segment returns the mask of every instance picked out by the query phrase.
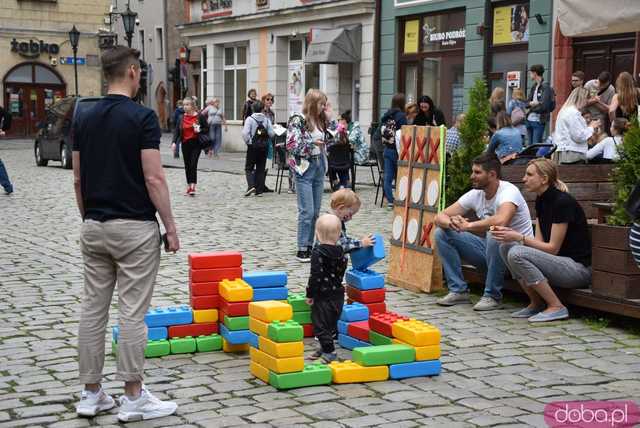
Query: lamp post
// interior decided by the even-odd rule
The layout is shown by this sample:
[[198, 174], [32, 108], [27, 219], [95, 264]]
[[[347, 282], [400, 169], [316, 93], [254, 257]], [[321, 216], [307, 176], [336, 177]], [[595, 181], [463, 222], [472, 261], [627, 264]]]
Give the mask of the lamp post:
[[131, 10], [128, 3], [126, 9], [123, 13], [121, 13], [122, 18], [125, 32], [126, 36], [125, 37], [127, 41], [129, 49], [131, 47], [132, 41], [132, 36], [134, 31], [137, 15], [137, 13]]
[[74, 24], [73, 27], [69, 32], [69, 39], [73, 52], [73, 59], [75, 79], [75, 95], [78, 96], [78, 82], [77, 59], [77, 51], [79, 40], [80, 34]]

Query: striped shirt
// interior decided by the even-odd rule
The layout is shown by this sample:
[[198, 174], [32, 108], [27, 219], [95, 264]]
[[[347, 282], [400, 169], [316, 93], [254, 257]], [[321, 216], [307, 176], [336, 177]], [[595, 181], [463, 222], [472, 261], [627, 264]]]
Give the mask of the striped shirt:
[[635, 222], [632, 227], [630, 233], [629, 239], [630, 247], [632, 254], [639, 267], [640, 265], [640, 223]]

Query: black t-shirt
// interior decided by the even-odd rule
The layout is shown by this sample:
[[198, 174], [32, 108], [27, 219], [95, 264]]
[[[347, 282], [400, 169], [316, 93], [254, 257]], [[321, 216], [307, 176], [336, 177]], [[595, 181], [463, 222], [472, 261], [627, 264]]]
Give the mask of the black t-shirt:
[[145, 183], [141, 158], [141, 150], [148, 149], [159, 150], [161, 132], [156, 114], [151, 110], [134, 102], [131, 98], [121, 95], [107, 95], [93, 107], [81, 113], [75, 120], [73, 130], [73, 151], [80, 151], [80, 168], [82, 197], [85, 211], [85, 218], [102, 222], [115, 219], [156, 220], [156, 209], [149, 196]]
[[552, 224], [557, 224], [568, 223], [567, 231], [563, 242], [558, 254], [559, 256], [568, 257], [586, 266], [591, 266], [591, 246], [588, 233], [586, 217], [582, 208], [577, 202], [571, 194], [562, 192], [554, 187], [551, 187], [536, 199], [535, 205], [540, 229], [544, 242], [550, 242]]

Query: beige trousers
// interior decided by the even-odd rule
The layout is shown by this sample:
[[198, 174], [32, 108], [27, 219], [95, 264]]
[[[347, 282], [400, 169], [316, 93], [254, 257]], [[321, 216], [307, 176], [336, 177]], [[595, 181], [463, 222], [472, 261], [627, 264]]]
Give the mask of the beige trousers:
[[117, 363], [117, 378], [124, 381], [143, 381], [144, 351], [147, 341], [147, 328], [143, 320], [151, 300], [160, 260], [160, 246], [161, 240], [158, 224], [153, 221], [140, 221], [119, 219], [103, 222], [86, 220], [81, 227], [80, 242], [84, 263], [84, 291], [82, 301], [78, 340], [79, 368], [79, 379], [82, 384], [101, 383], [105, 352], [105, 334], [113, 292], [117, 282], [118, 292], [119, 332]]

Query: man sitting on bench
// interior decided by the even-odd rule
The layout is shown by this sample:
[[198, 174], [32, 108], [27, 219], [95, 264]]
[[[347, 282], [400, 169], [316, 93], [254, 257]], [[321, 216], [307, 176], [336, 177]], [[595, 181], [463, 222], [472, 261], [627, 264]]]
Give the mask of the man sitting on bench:
[[[501, 180], [501, 163], [494, 153], [485, 153], [473, 160], [471, 179], [473, 189], [461, 196], [459, 200], [436, 215], [435, 222], [437, 227], [435, 235], [437, 250], [444, 269], [445, 277], [449, 293], [436, 302], [441, 305], [448, 306], [470, 302], [468, 286], [463, 277], [461, 265], [463, 260], [480, 270], [486, 272], [486, 282], [483, 296], [475, 306], [473, 310], [486, 311], [500, 308], [506, 267], [499, 253], [499, 245], [491, 236], [490, 227], [495, 226], [506, 226], [528, 237], [532, 237], [533, 233], [530, 214], [527, 204], [516, 185]], [[471, 221], [464, 217], [471, 210], [479, 220]]]

